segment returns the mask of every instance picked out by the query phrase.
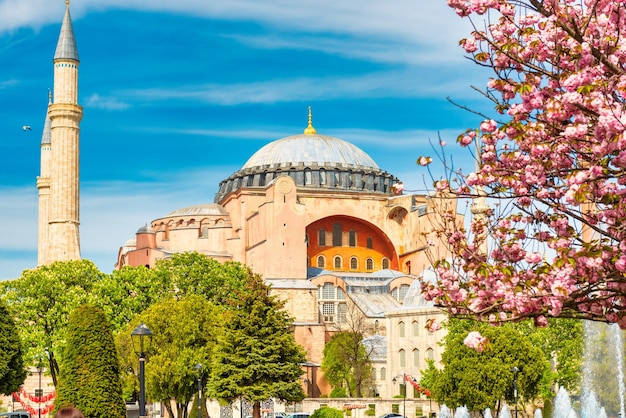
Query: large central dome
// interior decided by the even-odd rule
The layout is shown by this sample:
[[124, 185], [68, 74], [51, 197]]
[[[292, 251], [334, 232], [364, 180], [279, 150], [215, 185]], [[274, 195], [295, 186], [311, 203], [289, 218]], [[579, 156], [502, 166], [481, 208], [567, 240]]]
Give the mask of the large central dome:
[[309, 110], [309, 123], [303, 134], [295, 135], [276, 140], [264, 146], [251, 156], [241, 169], [221, 182], [214, 201], [219, 204], [229, 194], [243, 188], [264, 188], [276, 178], [285, 175], [292, 177], [297, 187], [304, 189], [322, 189], [328, 192], [348, 192], [376, 194], [388, 194], [397, 179], [385, 171], [381, 170], [371, 157], [355, 145], [337, 138], [318, 134], [312, 125], [310, 109]]
[[260, 149], [245, 163], [242, 169], [265, 166], [289, 166], [301, 163], [308, 165], [315, 163], [321, 166], [328, 165], [335, 165], [340, 167], [367, 168], [378, 168], [378, 166], [370, 156], [359, 148], [349, 142], [333, 137], [316, 134], [301, 134], [287, 137], [271, 142]]

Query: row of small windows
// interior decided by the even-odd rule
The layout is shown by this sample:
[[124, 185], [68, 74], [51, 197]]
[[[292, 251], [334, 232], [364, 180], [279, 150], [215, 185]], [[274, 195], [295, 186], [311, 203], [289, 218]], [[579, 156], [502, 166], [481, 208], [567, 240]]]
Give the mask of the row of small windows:
[[[351, 257], [350, 256], [349, 265], [350, 270], [359, 270], [359, 259], [355, 256]], [[343, 268], [343, 258], [340, 256], [334, 256], [333, 259], [333, 269], [339, 269]], [[322, 255], [318, 255], [316, 262], [316, 267], [321, 268], [326, 268], [326, 258]], [[367, 257], [365, 261], [365, 270], [370, 271], [374, 270], [374, 261], [371, 257]], [[390, 263], [388, 258], [384, 257], [381, 261], [381, 269], [390, 269]]]
[[[417, 348], [412, 351], [412, 357], [413, 363], [411, 367], [421, 367], [421, 359], [420, 352]], [[399, 359], [400, 367], [407, 367], [407, 361], [406, 354], [405, 350], [400, 349], [399, 353]], [[434, 351], [431, 347], [426, 350], [426, 359], [434, 361]], [[385, 367], [382, 367], [380, 370], [379, 380], [384, 381], [387, 379], [387, 372]], [[375, 372], [373, 378], [376, 379], [377, 377]]]
[[[411, 367], [421, 367], [420, 351], [417, 349], [413, 349], [412, 353], [412, 363]], [[407, 367], [407, 354], [405, 350], [401, 349], [398, 354], [399, 354], [399, 367]], [[426, 350], [426, 359], [434, 361], [434, 351], [431, 347]]]
[[[420, 328], [421, 328], [418, 322], [419, 321], [413, 321], [411, 325], [412, 332], [412, 336], [415, 337], [420, 336]], [[398, 336], [401, 338], [406, 337], [406, 324], [402, 321], [401, 320], [398, 324]], [[429, 328], [426, 334], [430, 335], [433, 335], [432, 330], [431, 332]]]
[[229, 193], [242, 187], [264, 187], [274, 179], [287, 174], [293, 179], [297, 186], [302, 186], [330, 188], [339, 188], [355, 190], [363, 190], [384, 193], [388, 193], [394, 180], [388, 173], [380, 171], [376, 172], [327, 170], [323, 168], [315, 169], [304, 167], [301, 162], [299, 167], [294, 167], [288, 170], [276, 169], [270, 169], [270, 165], [267, 165], [268, 171], [261, 173], [248, 173], [244, 170], [234, 174], [231, 178], [222, 182], [216, 200], [220, 200]]
[[76, 64], [62, 63], [58, 63], [54, 66], [59, 67], [76, 68], [77, 68], [77, 66]]
[[[341, 287], [336, 287], [331, 283], [328, 282], [318, 287], [318, 299], [326, 301], [331, 300], [340, 300], [342, 301], [346, 299], [346, 295]], [[367, 293], [373, 293], [380, 294], [389, 292], [388, 286], [379, 286], [375, 287], [369, 287], [364, 291]], [[416, 320], [413, 325], [414, 335], [418, 337], [419, 327]], [[404, 337], [404, 323], [402, 323], [400, 331]], [[399, 287], [409, 288], [409, 285], [402, 285]], [[406, 295], [406, 291], [400, 293]], [[391, 295], [395, 297], [395, 292]], [[432, 334], [429, 330], [429, 335], [433, 335]], [[355, 289], [361, 289], [360, 286]], [[350, 289], [347, 290], [350, 294]], [[397, 301], [402, 302], [402, 299]]]
[[[332, 229], [331, 236], [332, 242], [332, 246], [343, 246], [343, 234], [342, 227], [340, 223], [334, 223]], [[326, 229], [322, 228], [318, 230], [318, 246], [326, 246], [327, 239], [327, 233]], [[357, 237], [356, 232], [352, 229], [348, 231], [348, 246], [353, 247], [357, 247]], [[372, 250], [373, 246], [373, 241], [371, 237], [366, 238], [366, 247]]]

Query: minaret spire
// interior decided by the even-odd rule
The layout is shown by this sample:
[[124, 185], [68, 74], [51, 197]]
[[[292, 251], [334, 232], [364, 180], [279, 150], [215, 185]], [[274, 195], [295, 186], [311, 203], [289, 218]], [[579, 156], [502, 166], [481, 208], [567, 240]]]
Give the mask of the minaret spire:
[[[49, 264], [55, 261], [80, 260], [79, 217], [79, 158], [80, 124], [84, 110], [78, 103], [78, 73], [79, 61], [69, 7], [69, 0], [65, 0], [66, 8], [53, 61], [54, 71], [53, 101], [49, 105], [48, 115], [50, 122], [50, 140], [47, 150], [50, 156], [46, 157], [44, 150], [44, 139], [46, 132], [42, 138], [42, 171], [41, 178], [49, 177], [49, 199], [41, 199], [46, 183], [43, 179], [40, 191], [40, 204], [39, 211], [47, 211], [47, 231], [40, 231], [39, 238], [39, 264]], [[44, 159], [49, 157], [49, 163]], [[43, 167], [48, 164], [49, 168]]]

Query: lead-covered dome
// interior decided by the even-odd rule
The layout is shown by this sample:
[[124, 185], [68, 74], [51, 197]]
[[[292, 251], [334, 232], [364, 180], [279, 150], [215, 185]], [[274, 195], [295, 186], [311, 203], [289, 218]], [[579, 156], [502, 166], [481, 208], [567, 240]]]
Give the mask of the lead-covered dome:
[[355, 192], [379, 194], [388, 194], [397, 179], [385, 171], [381, 170], [372, 158], [358, 147], [342, 139], [318, 134], [312, 125], [311, 114], [309, 108], [309, 124], [302, 134], [290, 136], [274, 141], [264, 146], [251, 156], [241, 169], [220, 183], [219, 189], [213, 202], [219, 203], [230, 193], [243, 188], [264, 188], [276, 178], [285, 175], [291, 176], [299, 189], [323, 189], [327, 191]]
[[378, 166], [370, 156], [362, 150], [349, 142], [334, 137], [316, 134], [302, 134], [291, 136], [274, 141], [262, 147], [245, 163], [242, 169], [267, 166], [278, 167], [292, 166], [296, 163], [339, 166], [344, 167], [378, 168]]

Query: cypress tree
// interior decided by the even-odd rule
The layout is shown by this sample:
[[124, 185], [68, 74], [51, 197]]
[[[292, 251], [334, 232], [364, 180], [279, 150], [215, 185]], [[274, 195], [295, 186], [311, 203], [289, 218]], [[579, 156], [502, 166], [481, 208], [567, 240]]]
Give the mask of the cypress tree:
[[5, 304], [0, 299], [0, 393], [6, 395], [19, 390], [26, 377], [26, 371], [23, 363], [22, 354], [22, 347], [15, 323]]
[[61, 366], [55, 406], [57, 410], [63, 406], [72, 405], [81, 410], [86, 418], [126, 418], [125, 404], [123, 400], [118, 361], [111, 326], [102, 310], [92, 305], [84, 305], [71, 312], [69, 319], [67, 333], [67, 343]]

